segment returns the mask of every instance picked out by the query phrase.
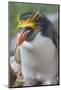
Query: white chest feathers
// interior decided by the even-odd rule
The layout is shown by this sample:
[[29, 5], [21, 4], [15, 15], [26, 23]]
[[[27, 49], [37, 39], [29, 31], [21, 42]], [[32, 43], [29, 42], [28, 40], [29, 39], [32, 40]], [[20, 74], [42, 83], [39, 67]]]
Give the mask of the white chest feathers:
[[[41, 79], [45, 80], [46, 79], [50, 79], [54, 77], [56, 75], [57, 71], [57, 64], [58, 66], [57, 61], [57, 50], [51, 39], [48, 38], [43, 36], [42, 36], [39, 32], [34, 39], [34, 40], [30, 42], [24, 41], [24, 42], [20, 47], [21, 52], [21, 56], [22, 70], [24, 77], [27, 78], [27, 77], [30, 78], [35, 78], [41, 80]], [[42, 77], [43, 75], [43, 79]]]

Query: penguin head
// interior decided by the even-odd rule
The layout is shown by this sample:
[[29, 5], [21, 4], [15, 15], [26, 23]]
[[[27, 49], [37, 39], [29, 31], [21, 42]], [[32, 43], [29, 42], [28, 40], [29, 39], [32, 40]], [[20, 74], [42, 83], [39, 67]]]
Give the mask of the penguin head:
[[19, 33], [22, 32], [27, 32], [28, 30], [28, 33], [26, 39], [27, 41], [31, 41], [39, 31], [39, 29], [38, 29], [40, 26], [37, 21], [37, 20], [40, 16], [38, 12], [33, 13], [31, 12], [27, 12], [29, 13], [25, 13], [17, 17], [17, 22], [18, 26], [17, 24], [17, 30]]
[[[37, 21], [36, 21], [39, 16], [39, 13], [37, 12], [35, 13], [26, 13], [22, 15], [17, 17], [17, 23], [18, 23], [17, 27], [18, 29], [21, 28], [19, 29], [24, 28], [27, 30], [30, 28], [31, 31], [35, 30], [38, 26], [38, 25]], [[24, 29], [24, 31], [25, 31], [25, 30]]]
[[17, 32], [20, 32], [18, 33], [23, 32], [27, 32], [28, 30], [27, 38], [26, 36], [26, 41], [32, 41], [38, 33], [38, 32], [42, 32], [41, 33], [44, 37], [48, 37], [48, 38], [52, 39], [52, 40], [55, 44], [56, 46], [56, 41], [57, 35], [56, 31], [53, 25], [48, 19], [45, 15], [41, 14], [38, 12], [27, 12], [21, 15], [17, 16]]

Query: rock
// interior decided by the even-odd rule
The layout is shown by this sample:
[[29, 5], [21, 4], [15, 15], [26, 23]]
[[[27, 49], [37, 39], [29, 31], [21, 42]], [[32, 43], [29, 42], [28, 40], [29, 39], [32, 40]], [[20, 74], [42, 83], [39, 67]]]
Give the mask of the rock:
[[9, 66], [9, 87], [13, 87], [12, 86], [14, 83], [16, 79], [16, 75], [14, 71], [12, 70], [10, 64]]

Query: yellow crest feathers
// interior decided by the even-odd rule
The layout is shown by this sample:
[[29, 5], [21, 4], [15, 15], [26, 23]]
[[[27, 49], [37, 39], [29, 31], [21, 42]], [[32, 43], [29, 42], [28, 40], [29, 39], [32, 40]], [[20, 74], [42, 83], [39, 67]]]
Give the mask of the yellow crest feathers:
[[31, 27], [34, 31], [37, 26], [37, 23], [34, 21], [39, 17], [39, 13], [37, 11], [36, 13], [32, 13], [32, 16], [27, 18], [28, 19], [23, 19], [23, 20], [19, 18], [19, 15], [17, 15], [17, 25], [18, 23], [17, 27], [17, 31], [19, 28], [30, 27]]

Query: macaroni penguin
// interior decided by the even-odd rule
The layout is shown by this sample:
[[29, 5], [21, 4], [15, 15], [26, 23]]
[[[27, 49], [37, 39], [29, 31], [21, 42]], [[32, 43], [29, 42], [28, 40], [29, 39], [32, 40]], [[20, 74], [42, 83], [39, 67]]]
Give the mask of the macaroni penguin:
[[[23, 14], [19, 16], [18, 15], [17, 21], [18, 25], [17, 27], [17, 31], [20, 35], [21, 32], [27, 32], [27, 35], [25, 41], [20, 45], [16, 44], [16, 48], [15, 57], [16, 62], [21, 64], [21, 70], [24, 78], [25, 84], [24, 82], [24, 86], [28, 86], [43, 85], [53, 85], [58, 84], [58, 35], [53, 25], [49, 20], [47, 17], [42, 14], [41, 14], [38, 12], [29, 12], [24, 14]], [[19, 53], [18, 51], [19, 49]]]

